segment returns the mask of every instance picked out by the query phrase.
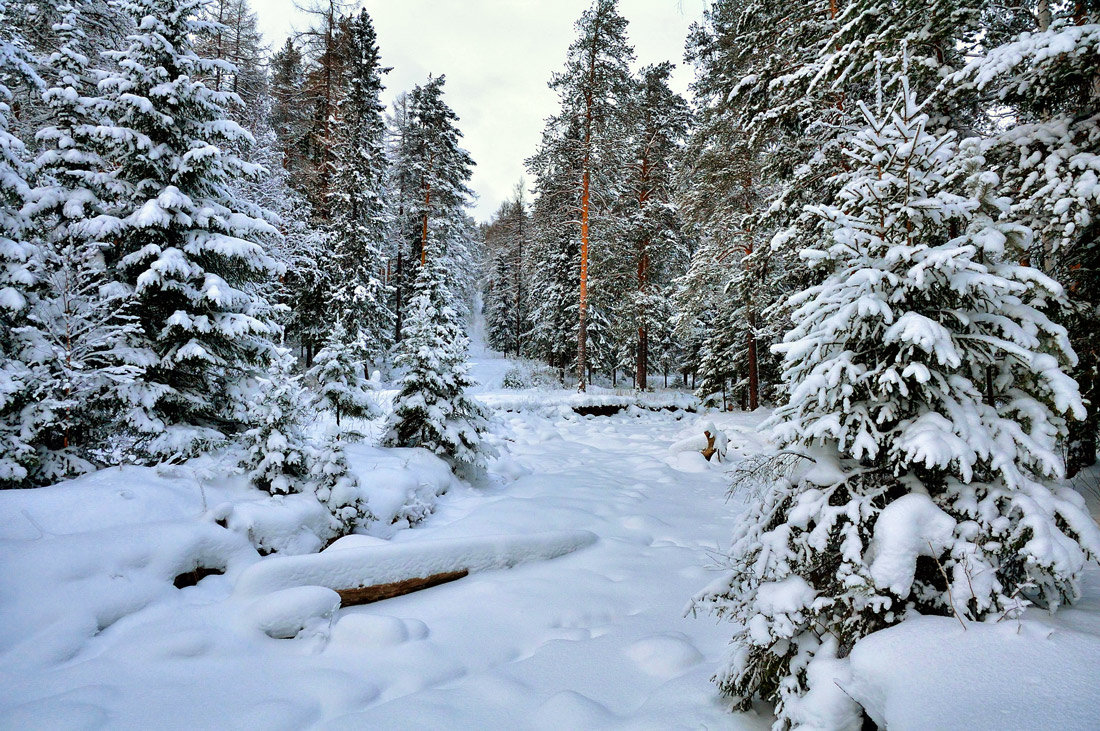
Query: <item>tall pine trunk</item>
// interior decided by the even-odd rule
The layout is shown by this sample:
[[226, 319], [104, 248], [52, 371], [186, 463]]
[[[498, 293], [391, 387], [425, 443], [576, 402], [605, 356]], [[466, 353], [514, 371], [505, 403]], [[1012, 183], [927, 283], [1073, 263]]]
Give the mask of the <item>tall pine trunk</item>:
[[[648, 358], [648, 334], [646, 321], [647, 315], [645, 301], [645, 297], [648, 275], [649, 253], [649, 239], [645, 235], [639, 245], [637, 272], [639, 299], [637, 352], [636, 357], [636, 388], [643, 391], [647, 388]], [[649, 168], [648, 152], [642, 156], [640, 172], [640, 183], [638, 197], [639, 211], [643, 213], [650, 194], [648, 186]]]
[[579, 319], [577, 364], [578, 388], [580, 392], [586, 391], [586, 362], [588, 250], [589, 241], [590, 157], [589, 153], [591, 113], [586, 124], [584, 165], [582, 177], [580, 274], [579, 295]]

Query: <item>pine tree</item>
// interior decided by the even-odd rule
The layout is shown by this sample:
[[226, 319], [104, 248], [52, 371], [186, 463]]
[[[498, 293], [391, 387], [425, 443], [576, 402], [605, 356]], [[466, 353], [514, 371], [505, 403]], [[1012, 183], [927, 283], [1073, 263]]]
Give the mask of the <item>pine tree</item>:
[[394, 342], [400, 342], [404, 321], [404, 311], [415, 276], [415, 270], [412, 265], [413, 260], [420, 258], [413, 252], [419, 250], [420, 228], [412, 212], [415, 206], [416, 184], [413, 160], [415, 152], [412, 142], [412, 113], [409, 93], [403, 92], [394, 100], [392, 112], [386, 118], [389, 137], [388, 155], [390, 163], [386, 170], [387, 245], [386, 252], [392, 265], [388, 282], [392, 288], [391, 310], [394, 314]]
[[616, 0], [594, 0], [592, 6], [582, 14], [576, 25], [577, 38], [570, 46], [565, 68], [553, 76], [550, 85], [559, 95], [562, 107], [556, 120], [550, 121], [563, 129], [573, 124], [579, 125], [579, 136], [562, 138], [575, 141], [571, 153], [580, 175], [574, 183], [579, 193], [579, 237], [580, 265], [578, 307], [577, 366], [578, 390], [586, 390], [587, 367], [586, 352], [588, 319], [590, 222], [593, 210], [604, 199], [609, 201], [614, 197], [610, 179], [615, 173], [614, 153], [623, 133], [622, 112], [631, 89], [629, 65], [635, 56], [626, 36], [627, 21], [618, 13]]
[[98, 83], [105, 97], [103, 113], [114, 125], [97, 128], [96, 136], [118, 163], [115, 179], [119, 187], [117, 208], [96, 220], [95, 235], [114, 238], [118, 243], [107, 264], [130, 289], [142, 335], [135, 345], [143, 354], [146, 371], [129, 398], [153, 411], [150, 419], [129, 418], [129, 425], [142, 436], [141, 449], [155, 459], [184, 457], [243, 428], [225, 396], [233, 382], [269, 360], [277, 331], [269, 305], [258, 291], [258, 284], [281, 273], [281, 268], [259, 242], [275, 232], [260, 209], [232, 199], [229, 182], [260, 174], [231, 152], [235, 144], [249, 141], [249, 135], [227, 117], [226, 106], [240, 102], [235, 94], [210, 90], [199, 78], [212, 75], [219, 64], [197, 57], [191, 41], [204, 25], [194, 19], [201, 0], [119, 0], [118, 6], [131, 14], [137, 27], [125, 49], [107, 54], [119, 66]]
[[551, 367], [557, 367], [563, 386], [567, 369], [576, 356], [577, 299], [574, 295], [579, 267], [579, 244], [574, 233], [575, 212], [579, 207], [579, 197], [573, 182], [578, 172], [569, 153], [578, 132], [573, 125], [563, 136], [567, 140], [559, 141], [551, 130], [544, 131], [542, 148], [527, 163], [536, 180], [536, 195], [532, 210], [532, 245], [528, 291], [540, 293], [533, 300], [528, 316], [527, 339], [532, 356], [543, 358]]
[[302, 102], [309, 111], [307, 126], [307, 138], [308, 164], [306, 168], [305, 189], [315, 211], [324, 222], [328, 220], [326, 202], [333, 189], [333, 177], [336, 149], [333, 122], [335, 120], [343, 78], [342, 66], [344, 61], [342, 50], [339, 46], [341, 21], [345, 18], [351, 6], [349, 0], [313, 0], [302, 9], [311, 17], [313, 23], [308, 30], [299, 36], [308, 62], [302, 89]]
[[310, 376], [317, 381], [319, 388], [319, 400], [334, 411], [338, 427], [343, 416], [365, 419], [375, 418], [381, 414], [370, 394], [362, 364], [356, 357], [356, 349], [342, 323], [338, 321], [323, 348], [316, 356]]
[[369, 14], [364, 10], [345, 23], [341, 38], [341, 47], [346, 57], [343, 72], [347, 80], [338, 106], [333, 135], [337, 143], [335, 167], [335, 187], [331, 195], [335, 232], [336, 255], [334, 261], [335, 301], [341, 311], [340, 315], [351, 328], [365, 358], [375, 363], [392, 347], [393, 315], [388, 306], [389, 292], [381, 280], [384, 264], [381, 251], [386, 233], [385, 211], [382, 196], [386, 162], [384, 108], [379, 99], [382, 90], [381, 75], [385, 70], [381, 66], [375, 32]]
[[[464, 392], [472, 384], [467, 375], [466, 359], [468, 342], [459, 324], [438, 256], [429, 255], [419, 269], [413, 297], [409, 304], [409, 315], [396, 364], [405, 370], [384, 441], [386, 445], [404, 447], [423, 447], [444, 457], [457, 466], [483, 467], [492, 450], [482, 439], [488, 425], [488, 410]], [[430, 254], [434, 254], [433, 237], [429, 241]]]
[[271, 99], [271, 125], [276, 135], [283, 156], [282, 165], [288, 173], [290, 186], [299, 191], [305, 190], [308, 174], [309, 134], [308, 120], [303, 99], [305, 80], [304, 62], [301, 51], [292, 38], [288, 38], [282, 48], [273, 55], [270, 63], [271, 73], [270, 89]]
[[23, 143], [10, 132], [12, 88], [7, 84], [19, 79], [38, 89], [42, 84], [24, 47], [23, 39], [15, 32], [9, 18], [8, 3], [0, 0], [0, 488], [20, 486], [34, 468], [36, 460], [32, 434], [27, 434], [22, 411], [33, 399], [32, 383], [35, 376], [32, 366], [25, 362], [20, 328], [26, 325], [28, 308], [33, 302], [31, 291], [36, 283], [32, 267], [40, 252], [27, 236], [28, 223], [22, 209], [30, 194]]
[[[843, 140], [851, 170], [840, 175], [839, 205], [813, 208], [832, 233], [801, 255], [825, 275], [821, 282], [792, 297], [794, 327], [782, 344], [788, 400], [776, 413], [775, 435], [782, 452], [771, 460], [775, 476], [754, 499], [735, 536], [729, 586], [709, 588], [699, 601], [738, 623], [729, 665], [715, 678], [743, 709], [756, 697], [775, 702], [779, 726], [803, 723], [801, 698], [811, 688], [846, 703], [828, 671], [861, 637], [902, 620], [911, 611], [984, 620], [1032, 603], [1052, 609], [1079, 596], [1079, 578], [1087, 560], [1100, 554], [1100, 534], [1078, 494], [1051, 486], [1063, 472], [1055, 441], [1064, 431], [1064, 415], [1083, 411], [1075, 384], [1060, 368], [1075, 360], [1065, 331], [1044, 314], [1062, 294], [1055, 281], [1018, 262], [1032, 232], [1005, 216], [1011, 209], [998, 176], [987, 168], [974, 139], [958, 143], [953, 133], [934, 132], [903, 75], [893, 107], [862, 108], [864, 127]], [[858, 708], [848, 700], [848, 716], [838, 724], [858, 721]]]
[[[451, 241], [467, 236], [464, 209], [472, 195], [467, 185], [472, 173], [473, 162], [468, 153], [460, 147], [461, 133], [457, 126], [458, 117], [443, 99], [445, 76], [429, 78], [427, 83], [414, 89], [409, 99], [411, 120], [406, 142], [408, 148], [403, 157], [407, 175], [412, 178], [416, 193], [408, 214], [416, 221], [419, 244], [416, 254], [422, 265], [426, 260], [429, 248], [429, 234], [435, 234], [440, 245], [435, 252], [438, 256], [448, 256]], [[457, 271], [447, 274], [450, 284]]]
[[195, 52], [205, 59], [226, 61], [228, 65], [215, 67], [211, 74], [204, 78], [208, 86], [216, 92], [228, 91], [238, 95], [243, 103], [230, 110], [237, 121], [247, 128], [254, 128], [264, 110], [262, 101], [267, 95], [267, 73], [263, 67], [266, 53], [256, 14], [251, 9], [248, 0], [210, 0], [199, 10], [199, 20], [206, 23], [195, 39]]
[[502, 205], [483, 233], [483, 245], [486, 252], [487, 278], [484, 306], [489, 343], [495, 348], [505, 353], [514, 352], [518, 358], [521, 354], [528, 308], [529, 290], [525, 286], [526, 266], [529, 244], [529, 222], [521, 183], [516, 188], [513, 198]]

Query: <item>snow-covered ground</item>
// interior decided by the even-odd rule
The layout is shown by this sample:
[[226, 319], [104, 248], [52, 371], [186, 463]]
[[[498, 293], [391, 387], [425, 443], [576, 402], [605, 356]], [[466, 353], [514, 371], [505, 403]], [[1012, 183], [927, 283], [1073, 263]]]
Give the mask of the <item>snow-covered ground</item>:
[[[683, 616], [689, 597], [712, 580], [742, 504], [726, 496], [729, 466], [763, 447], [757, 426], [765, 415], [629, 410], [607, 417], [580, 417], [566, 391], [517, 392], [538, 408], [528, 409], [500, 388], [510, 364], [474, 341], [474, 375], [486, 400], [512, 398], [517, 411], [499, 411], [494, 431], [503, 453], [488, 476], [474, 487], [454, 480], [440, 461], [419, 451], [352, 446], [349, 459], [371, 494], [371, 509], [381, 517], [368, 535], [347, 537], [318, 554], [309, 511], [288, 498], [275, 506], [236, 479], [217, 479], [217, 466], [108, 470], [56, 487], [0, 493], [0, 728], [662, 728], [768, 728], [771, 713], [731, 714], [710, 679], [723, 660], [731, 628], [708, 617]], [[963, 627], [953, 618], [923, 618], [867, 638], [854, 651], [849, 692], [891, 728], [1089, 728], [1100, 713], [1100, 573], [1091, 573], [1081, 605], [1052, 617], [1032, 611], [1023, 619]], [[352, 575], [388, 582], [406, 573], [446, 571], [461, 565], [474, 570], [457, 581], [370, 605], [340, 609], [331, 586]], [[727, 462], [712, 465], [695, 452], [669, 448], [696, 439], [710, 421], [729, 436]], [[180, 590], [173, 578], [201, 565], [225, 570]], [[255, 545], [276, 548], [299, 558], [261, 557]]]
[[[0, 496], [4, 526], [0, 648], [0, 724], [6, 727], [133, 726], [298, 728], [313, 725], [368, 727], [457, 726], [537, 727], [767, 725], [767, 717], [729, 717], [709, 680], [724, 649], [727, 630], [711, 621], [682, 617], [687, 597], [708, 579], [709, 557], [727, 538], [735, 511], [725, 504], [725, 475], [693, 454], [670, 456], [666, 450], [698, 417], [642, 411], [609, 417], [546, 418], [535, 414], [504, 414], [499, 429], [512, 451], [485, 487], [454, 487], [420, 528], [397, 531], [388, 544], [396, 546], [484, 536], [527, 536], [552, 530], [591, 531], [597, 542], [558, 558], [473, 574], [459, 581], [376, 604], [331, 612], [322, 594], [243, 596], [233, 586], [260, 559], [242, 537], [207, 520], [197, 485], [147, 470], [104, 473], [67, 485]], [[178, 591], [170, 581], [193, 556], [225, 561], [227, 572]], [[284, 614], [318, 620], [293, 640], [269, 638], [262, 630]], [[206, 503], [235, 499], [226, 490], [207, 485]], [[756, 416], [734, 418], [750, 428]]]

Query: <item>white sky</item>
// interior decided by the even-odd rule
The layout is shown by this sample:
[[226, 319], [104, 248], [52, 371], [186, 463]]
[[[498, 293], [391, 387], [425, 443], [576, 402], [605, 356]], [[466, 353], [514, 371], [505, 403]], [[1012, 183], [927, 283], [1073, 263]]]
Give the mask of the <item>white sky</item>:
[[[524, 173], [523, 160], [535, 151], [545, 119], [557, 110], [557, 97], [547, 86], [551, 73], [563, 67], [568, 46], [574, 38], [574, 23], [591, 0], [364, 0], [378, 32], [383, 63], [394, 68], [384, 79], [386, 103], [397, 93], [424, 81], [429, 74], [446, 74], [446, 99], [459, 116], [465, 144], [477, 164], [471, 184], [478, 197], [473, 213], [478, 220], [488, 220]], [[693, 71], [683, 63], [683, 45], [690, 24], [701, 17], [706, 0], [620, 0], [620, 12], [629, 22], [629, 37], [635, 48], [638, 66], [670, 59], [677, 67], [673, 81], [675, 89], [686, 95]], [[293, 28], [302, 28], [305, 20], [294, 8], [294, 0], [251, 0], [270, 47], [277, 50]]]

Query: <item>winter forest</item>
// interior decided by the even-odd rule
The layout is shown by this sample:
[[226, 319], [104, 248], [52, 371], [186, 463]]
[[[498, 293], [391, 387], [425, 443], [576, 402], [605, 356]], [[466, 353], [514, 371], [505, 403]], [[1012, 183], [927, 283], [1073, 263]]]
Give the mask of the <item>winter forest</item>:
[[[295, 31], [275, 38], [261, 30], [275, 0], [0, 0], [0, 728], [383, 728], [1090, 729], [1100, 725], [1100, 10], [1098, 0], [701, 0], [679, 56], [642, 63], [630, 20], [678, 0], [586, 0], [580, 13], [552, 4], [573, 40], [547, 49], [537, 33], [522, 42], [557, 59], [543, 82], [555, 100], [504, 201], [479, 199], [456, 86], [439, 66], [408, 88], [393, 88], [389, 50], [410, 39], [382, 32], [374, 1], [308, 0], [295, 8]], [[469, 4], [469, 16], [517, 11], [511, 0]], [[439, 19], [423, 11], [417, 33]]]

